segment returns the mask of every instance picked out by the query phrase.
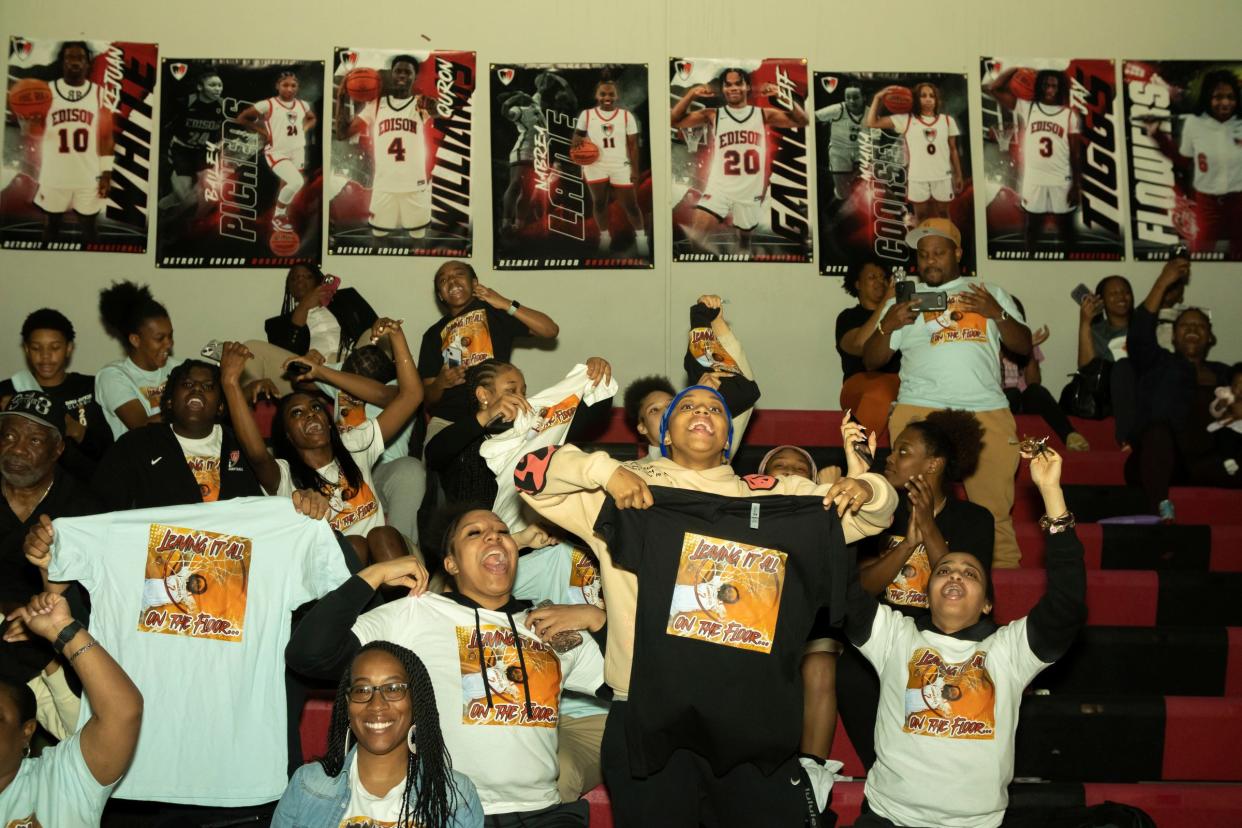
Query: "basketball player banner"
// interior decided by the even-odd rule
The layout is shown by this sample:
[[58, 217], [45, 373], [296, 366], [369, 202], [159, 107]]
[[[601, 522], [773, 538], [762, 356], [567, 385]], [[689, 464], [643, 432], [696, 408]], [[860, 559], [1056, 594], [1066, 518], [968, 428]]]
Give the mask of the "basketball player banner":
[[808, 75], [805, 59], [733, 59], [675, 58], [670, 60], [671, 146], [674, 260], [693, 262], [749, 261], [808, 262], [812, 260], [812, 236], [810, 223], [806, 101]]
[[156, 266], [173, 268], [248, 267], [286, 268], [298, 263], [318, 262], [321, 258], [322, 158], [320, 135], [322, 124], [323, 61], [251, 59], [166, 58], [161, 64], [160, 196], [156, 238]]
[[980, 60], [988, 254], [991, 259], [1064, 260], [1120, 260], [1124, 254], [1125, 218], [1121, 209], [1120, 129], [1116, 97], [1116, 66], [1112, 59], [1049, 59], [985, 57]]
[[962, 271], [969, 274], [975, 273], [972, 166], [967, 81], [964, 74], [929, 72], [918, 73], [815, 71], [813, 101], [817, 148], [817, 214], [821, 243], [819, 270], [821, 274], [842, 275], [854, 264], [871, 259], [890, 269], [914, 270], [915, 252], [905, 243], [907, 233], [926, 217], [949, 217], [959, 229], [962, 239]]
[[471, 188], [472, 98], [475, 87], [475, 52], [390, 50], [339, 47], [335, 50], [333, 79], [334, 91], [330, 175], [328, 181], [329, 253], [351, 255], [407, 255], [467, 257], [472, 253]]
[[1186, 244], [1193, 260], [1242, 261], [1242, 121], [1238, 109], [1242, 61], [1160, 61], [1129, 59], [1124, 61], [1122, 76], [1128, 144], [1131, 224], [1136, 260], [1166, 260], [1172, 247]]
[[648, 105], [648, 67], [644, 64], [492, 64], [490, 68], [493, 243], [496, 270], [649, 268], [653, 266], [651, 174]]
[[104, 41], [67, 41], [10, 37], [3, 162], [5, 173], [0, 199], [0, 246], [6, 249], [140, 253], [146, 252], [155, 84], [157, 79], [157, 44]]

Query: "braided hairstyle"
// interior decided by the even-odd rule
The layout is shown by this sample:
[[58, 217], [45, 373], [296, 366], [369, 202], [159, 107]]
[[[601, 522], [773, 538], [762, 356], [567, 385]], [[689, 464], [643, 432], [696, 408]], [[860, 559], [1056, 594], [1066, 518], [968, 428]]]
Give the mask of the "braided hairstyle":
[[[303, 392], [295, 392], [282, 397], [277, 404], [277, 410], [271, 426], [271, 441], [275, 456], [286, 461], [289, 465], [291, 480], [295, 488], [311, 488], [327, 495], [338, 485], [327, 480], [304, 461], [299, 450], [291, 441], [285, 422], [288, 409], [297, 397], [323, 401], [322, 395]], [[338, 463], [340, 477], [349, 489], [359, 490], [364, 482], [363, 475], [352, 454], [344, 445], [335, 423], [328, 416], [328, 431], [333, 457]]]
[[[160, 410], [165, 418], [171, 422], [173, 407], [173, 391], [194, 368], [204, 368], [211, 372], [213, 381], [220, 388], [220, 370], [219, 365], [196, 359], [187, 359], [173, 368], [170, 372], [163, 389], [160, 400]], [[227, 405], [221, 393], [221, 406]], [[215, 419], [220, 420], [220, 412]]]
[[127, 353], [133, 350], [128, 338], [132, 334], [137, 334], [144, 322], [150, 319], [168, 318], [169, 314], [164, 306], [154, 299], [148, 286], [127, 281], [115, 282], [100, 293], [99, 312], [107, 333], [118, 340]]
[[924, 420], [910, 423], [906, 428], [917, 431], [924, 443], [928, 455], [944, 459], [945, 463], [944, 479], [948, 481], [960, 481], [972, 475], [977, 468], [984, 434], [983, 427], [975, 415], [969, 411], [948, 409], [931, 412]]
[[342, 364], [341, 370], [348, 373], [357, 374], [385, 384], [389, 383], [396, 378], [396, 370], [394, 362], [377, 345], [366, 345], [353, 350]]
[[296, 306], [296, 302], [292, 296], [289, 289], [290, 276], [294, 269], [301, 267], [307, 269], [316, 278], [316, 284], [322, 284], [325, 278], [324, 274], [320, 267], [312, 262], [306, 262], [293, 265], [287, 273], [286, 277], [281, 309], [281, 315], [291, 314]]
[[[353, 661], [366, 652], [378, 650], [390, 655], [402, 666], [408, 684], [418, 751], [408, 753], [405, 785], [397, 825], [417, 825], [421, 828], [445, 828], [452, 824], [459, 793], [454, 782], [451, 758], [443, 740], [431, 679], [423, 662], [409, 649], [388, 641], [376, 640], [363, 646]], [[327, 753], [318, 761], [324, 773], [331, 778], [337, 778], [345, 768], [348, 735], [350, 731], [349, 702], [352, 669], [352, 665], [341, 677], [333, 707], [328, 735]], [[415, 788], [418, 792], [417, 802], [409, 801]]]
[[510, 369], [517, 370], [513, 364], [493, 359], [488, 359], [468, 369], [465, 375], [465, 379], [469, 396], [477, 402], [477, 396], [476, 392], [479, 387], [483, 387], [494, 392], [496, 376]]

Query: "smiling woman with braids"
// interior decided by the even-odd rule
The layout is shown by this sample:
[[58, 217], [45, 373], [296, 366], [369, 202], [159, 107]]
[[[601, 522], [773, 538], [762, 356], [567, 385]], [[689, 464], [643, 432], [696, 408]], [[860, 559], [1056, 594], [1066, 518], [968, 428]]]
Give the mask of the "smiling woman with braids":
[[397, 826], [404, 828], [470, 828], [483, 825], [482, 809], [473, 782], [454, 769], [442, 736], [433, 687], [423, 662], [410, 650], [382, 639], [363, 646], [341, 678], [333, 708], [326, 755], [296, 771], [273, 816], [272, 828], [291, 828], [303, 825]]

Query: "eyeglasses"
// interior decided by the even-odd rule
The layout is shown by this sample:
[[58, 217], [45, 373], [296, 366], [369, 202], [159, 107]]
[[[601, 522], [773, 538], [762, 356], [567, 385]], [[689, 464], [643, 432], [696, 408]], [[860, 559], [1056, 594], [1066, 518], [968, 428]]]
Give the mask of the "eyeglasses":
[[409, 691], [409, 683], [391, 683], [378, 686], [366, 685], [356, 685], [349, 688], [349, 699], [351, 703], [366, 704], [371, 701], [376, 691], [379, 691], [384, 700], [390, 702], [396, 702], [405, 698]]

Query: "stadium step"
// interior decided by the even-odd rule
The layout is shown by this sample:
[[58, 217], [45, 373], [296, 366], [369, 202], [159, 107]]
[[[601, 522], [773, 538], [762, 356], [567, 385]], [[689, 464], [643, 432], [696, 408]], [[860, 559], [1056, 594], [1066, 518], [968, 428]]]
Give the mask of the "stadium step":
[[[1242, 751], [1235, 749], [1242, 737], [1242, 699], [1181, 696], [1093, 694], [1031, 695], [1023, 698], [1015, 752], [1015, 777], [1072, 782], [1206, 781], [1242, 782]], [[842, 776], [863, 776], [863, 769], [844, 727], [837, 727], [831, 757], [843, 762]], [[1131, 667], [1131, 671], [1149, 668], [1149, 661]]]
[[[1137, 525], [1087, 523], [1078, 522], [1077, 533], [1084, 546], [1084, 557], [1088, 569], [1175, 569], [1226, 572], [1242, 572], [1242, 527], [1223, 525], [1216, 526], [1176, 524], [1168, 526], [1159, 524]], [[1023, 555], [1021, 563], [1023, 568], [1043, 569], [1045, 542], [1043, 534], [1036, 523], [1022, 522], [1014, 526]]]
[[[1054, 694], [1107, 694], [1119, 691], [1144, 695], [1242, 697], [1242, 627], [1143, 627], [1089, 626], [1083, 630], [1071, 650], [1053, 665], [1039, 674], [1030, 685], [1034, 690], [1046, 690]], [[1145, 666], [1140, 671], [1133, 668], [1137, 663]]]
[[[1242, 784], [1152, 783], [1129, 784], [1119, 783], [1041, 783], [1019, 782], [1011, 785], [1009, 791], [1012, 812], [1018, 813], [1036, 807], [1067, 807], [1096, 805], [1111, 801], [1131, 804], [1144, 810], [1160, 828], [1222, 828], [1242, 824]], [[842, 781], [833, 786], [831, 809], [838, 815], [840, 826], [849, 826], [858, 818], [864, 794], [864, 783], [860, 781]], [[590, 823], [593, 828], [614, 828], [607, 791], [601, 784], [583, 797], [590, 803]]]
[[[1210, 596], [1242, 595], [1242, 573], [1230, 572], [1135, 571], [1131, 570], [1098, 570], [1087, 572], [1088, 623], [1093, 626], [1149, 626], [1167, 625], [1242, 626], [1242, 601], [1225, 598], [1211, 601]], [[996, 599], [994, 618], [1002, 624], [1027, 615], [1045, 592], [1045, 571], [1032, 569], [993, 570]]]

